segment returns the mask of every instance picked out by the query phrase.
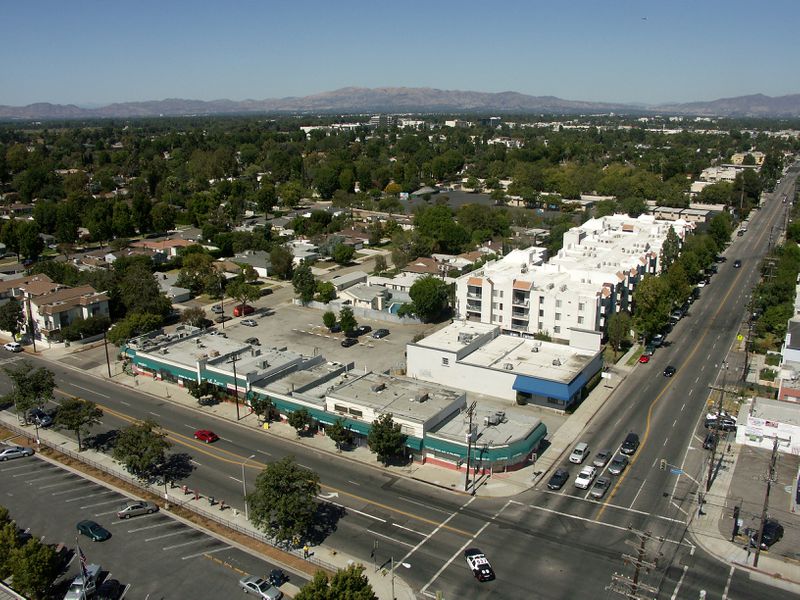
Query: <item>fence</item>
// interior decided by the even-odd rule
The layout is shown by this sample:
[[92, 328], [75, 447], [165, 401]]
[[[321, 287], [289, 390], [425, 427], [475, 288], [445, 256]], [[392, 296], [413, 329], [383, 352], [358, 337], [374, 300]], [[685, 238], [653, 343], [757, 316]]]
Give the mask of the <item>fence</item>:
[[[189, 510], [199, 516], [213, 521], [226, 528], [247, 536], [259, 542], [267, 544], [275, 548], [293, 555], [330, 572], [336, 572], [338, 567], [312, 556], [304, 557], [302, 549], [296, 548], [287, 548], [285, 544], [279, 543], [250, 527], [244, 527], [223, 516], [221, 510], [210, 510], [193, 503], [194, 495], [187, 497], [185, 493], [179, 498], [172, 495], [160, 485], [148, 484], [124, 472], [121, 468], [116, 469], [91, 459], [86, 454], [73, 451], [55, 442], [40, 437], [38, 444], [44, 446], [125, 482], [133, 486], [165, 499], [165, 503]], [[33, 438], [32, 432], [25, 429], [4, 419], [2, 423], [3, 427], [28, 438]], [[172, 489], [178, 488], [172, 484], [169, 484]]]

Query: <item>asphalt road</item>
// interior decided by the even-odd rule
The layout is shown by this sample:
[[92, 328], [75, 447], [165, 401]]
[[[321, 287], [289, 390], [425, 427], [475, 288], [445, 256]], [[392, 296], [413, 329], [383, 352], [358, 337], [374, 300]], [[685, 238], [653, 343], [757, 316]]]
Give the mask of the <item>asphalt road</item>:
[[[562, 491], [532, 490], [510, 500], [474, 498], [402, 478], [250, 429], [97, 379], [64, 365], [49, 363], [61, 390], [96, 401], [106, 412], [101, 429], [123, 428], [132, 419], [154, 418], [168, 431], [177, 451], [191, 453], [197, 467], [186, 483], [241, 509], [241, 463], [255, 453], [246, 470], [249, 484], [263, 464], [289, 454], [322, 476], [322, 496], [344, 508], [344, 514], [331, 516], [318, 538], [377, 567], [394, 558], [400, 575], [427, 596], [441, 590], [447, 598], [530, 598], [532, 592], [543, 598], [615, 596], [605, 589], [615, 571], [632, 575], [632, 568], [623, 564], [622, 553], [631, 553], [636, 537], [628, 528], [649, 531], [656, 538], [647, 545], [648, 555], [659, 556], [658, 566], [645, 580], [659, 590], [659, 597], [695, 598], [702, 588], [712, 597], [786, 597], [738, 572], [731, 575], [727, 567], [696, 549], [685, 536], [686, 523], [697, 507], [696, 481], [700, 481], [707, 459], [696, 436], [710, 385], [720, 382], [721, 365], [743, 319], [747, 297], [758, 276], [758, 257], [765, 251], [775, 223], [781, 222], [786, 205], [774, 200], [753, 215], [748, 234], [735, 240], [726, 253], [728, 260], [669, 336], [667, 345], [657, 351], [650, 364], [638, 365], [592, 422], [585, 437], [595, 451], [604, 447], [617, 448], [628, 431], [637, 431], [643, 442], [626, 473], [618, 477], [602, 502], [590, 500], [571, 485], [574, 475]], [[462, 558], [464, 547], [481, 547], [497, 570], [497, 581], [480, 585], [472, 579]], [[223, 438], [211, 447], [193, 440], [191, 434], [197, 428], [211, 428]], [[658, 469], [661, 458], [686, 474], [680, 476]], [[679, 369], [672, 379], [660, 374], [669, 363]], [[741, 270], [732, 268], [735, 257], [744, 261]], [[787, 176], [776, 195], [780, 196], [791, 178]], [[733, 377], [736, 365], [730, 364], [728, 374]]]

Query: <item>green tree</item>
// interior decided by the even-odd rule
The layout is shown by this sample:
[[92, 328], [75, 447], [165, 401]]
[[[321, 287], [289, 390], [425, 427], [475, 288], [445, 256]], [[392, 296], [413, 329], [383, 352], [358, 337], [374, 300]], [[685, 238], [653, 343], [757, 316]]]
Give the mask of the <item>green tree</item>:
[[10, 568], [13, 579], [14, 589], [28, 597], [35, 599], [42, 599], [48, 597], [49, 590], [59, 571], [59, 559], [52, 547], [44, 544], [37, 538], [33, 537], [23, 546], [15, 550], [10, 559]]
[[317, 281], [313, 274], [309, 265], [304, 262], [294, 271], [292, 278], [292, 284], [296, 294], [298, 295], [301, 301], [305, 304], [312, 301], [317, 287]]
[[404, 456], [405, 449], [406, 435], [402, 433], [400, 424], [394, 423], [392, 413], [387, 413], [382, 415], [372, 423], [367, 439], [368, 445], [371, 451], [375, 453], [380, 461], [387, 466], [392, 460]]
[[244, 281], [250, 283], [258, 280], [259, 278], [258, 272], [256, 270], [251, 264], [246, 264], [241, 267], [241, 276]]
[[413, 302], [414, 308], [414, 312], [424, 321], [428, 322], [437, 318], [447, 308], [449, 293], [447, 284], [443, 281], [430, 275], [428, 275], [417, 280], [409, 290], [409, 294]]
[[322, 319], [324, 324], [329, 330], [333, 328], [337, 322], [336, 315], [333, 311], [326, 311], [323, 315]]
[[16, 339], [17, 335], [20, 333], [25, 322], [25, 317], [22, 305], [17, 299], [12, 297], [4, 304], [0, 305], [0, 329], [12, 333], [12, 339]]
[[668, 270], [672, 264], [676, 261], [680, 253], [681, 242], [673, 227], [670, 226], [662, 246], [660, 257], [661, 269], [664, 271]]
[[662, 277], [652, 276], [647, 276], [636, 286], [633, 296], [633, 328], [640, 335], [648, 339], [658, 332], [662, 330], [668, 321], [672, 305], [670, 294], [666, 281]]
[[174, 209], [167, 202], [159, 202], [153, 206], [150, 213], [150, 217], [154, 230], [160, 232], [166, 232], [175, 228], [176, 214]]
[[36, 260], [41, 254], [44, 248], [44, 242], [40, 235], [39, 225], [32, 221], [27, 221], [21, 223], [17, 230], [19, 249], [19, 253], [25, 258], [29, 260]]
[[133, 313], [124, 319], [115, 323], [108, 333], [107, 340], [118, 346], [128, 340], [144, 334], [159, 328], [163, 322], [163, 316], [147, 313]]
[[256, 301], [260, 296], [260, 289], [254, 285], [246, 283], [242, 280], [236, 280], [227, 285], [227, 292], [230, 297], [234, 298], [238, 305], [241, 305]]
[[314, 523], [317, 507], [315, 499], [320, 490], [319, 475], [298, 465], [292, 457], [285, 457], [267, 465], [256, 479], [254, 491], [247, 495], [250, 519], [254, 526], [271, 536], [285, 542], [304, 537], [310, 530]]
[[337, 264], [344, 265], [349, 264], [355, 254], [355, 251], [353, 247], [345, 244], [340, 243], [335, 246], [332, 252], [332, 258]]
[[308, 430], [312, 423], [312, 419], [311, 415], [307, 409], [301, 408], [290, 413], [287, 420], [288, 424], [296, 430], [298, 436], [302, 435], [302, 433]]
[[159, 286], [152, 271], [145, 265], [136, 263], [125, 269], [119, 280], [117, 287], [119, 298], [129, 315], [133, 313], [147, 313], [156, 315], [165, 316], [169, 313], [172, 307], [171, 301], [164, 295]]
[[628, 341], [630, 337], [631, 325], [631, 315], [626, 311], [622, 311], [613, 314], [609, 319], [607, 333], [609, 342], [614, 350], [615, 359], [621, 348], [622, 344]]
[[11, 572], [11, 558], [15, 552], [21, 545], [16, 523], [10, 520], [5, 520], [0, 523], [0, 580], [4, 580], [10, 576]]
[[132, 425], [122, 430], [116, 440], [112, 454], [114, 458], [125, 466], [126, 470], [142, 481], [149, 481], [157, 475], [158, 469], [166, 460], [166, 452], [172, 445], [167, 436], [154, 421], [148, 419], [142, 422]]
[[262, 421], [267, 422], [271, 421], [272, 414], [275, 408], [272, 400], [268, 397], [264, 397], [254, 394], [249, 400], [250, 406], [252, 410]]
[[205, 252], [193, 252], [184, 255], [181, 269], [176, 280], [176, 285], [180, 287], [184, 287], [191, 290], [193, 294], [198, 294], [209, 291], [209, 284], [219, 284], [216, 280], [211, 281], [216, 271], [213, 266], [213, 257], [209, 254]]
[[288, 249], [283, 246], [275, 246], [270, 252], [270, 259], [272, 274], [281, 279], [288, 280], [292, 278], [293, 266], [293, 255]]
[[180, 320], [183, 323], [196, 327], [202, 327], [208, 319], [205, 311], [199, 307], [189, 307], [181, 313]]
[[55, 387], [54, 373], [45, 367], [39, 367], [35, 369], [29, 361], [25, 360], [3, 369], [13, 383], [13, 388], [7, 398], [14, 403], [16, 412], [23, 423], [27, 424], [28, 411], [33, 408], [52, 400]]
[[341, 308], [339, 315], [339, 323], [341, 327], [342, 331], [346, 332], [354, 330], [358, 325], [358, 323], [354, 316], [351, 307], [345, 306]]
[[79, 453], [82, 449], [82, 439], [89, 431], [91, 427], [99, 423], [104, 412], [93, 402], [74, 397], [64, 401], [56, 413], [53, 424], [56, 429], [63, 430], [67, 430], [73, 432], [76, 436]]
[[723, 212], [716, 215], [710, 220], [708, 228], [708, 233], [713, 239], [718, 249], [723, 249], [730, 239], [733, 229], [730, 216], [727, 212]]
[[326, 434], [335, 444], [338, 452], [340, 452], [343, 445], [348, 445], [352, 444], [354, 437], [352, 431], [344, 426], [344, 422], [341, 418], [337, 418], [335, 422], [326, 428]]
[[324, 571], [317, 571], [311, 581], [305, 585], [295, 597], [295, 600], [378, 600], [378, 596], [374, 592], [368, 579], [364, 573], [365, 567], [360, 564], [352, 564], [344, 569], [340, 569], [331, 578]]
[[332, 282], [328, 281], [318, 281], [316, 287], [316, 300], [323, 303], [327, 303], [336, 298], [336, 289]]
[[377, 255], [374, 261], [374, 265], [373, 274], [380, 275], [388, 270], [388, 267], [386, 259], [383, 255]]

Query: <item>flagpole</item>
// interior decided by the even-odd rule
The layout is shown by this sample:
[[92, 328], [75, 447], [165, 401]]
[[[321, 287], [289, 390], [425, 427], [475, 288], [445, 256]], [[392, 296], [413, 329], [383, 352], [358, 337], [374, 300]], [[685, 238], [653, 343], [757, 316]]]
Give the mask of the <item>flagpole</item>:
[[82, 582], [82, 588], [81, 595], [83, 600], [87, 600], [86, 591], [86, 575], [85, 556], [82, 552], [80, 548], [77, 535], [76, 538], [76, 545], [78, 552], [79, 560]]

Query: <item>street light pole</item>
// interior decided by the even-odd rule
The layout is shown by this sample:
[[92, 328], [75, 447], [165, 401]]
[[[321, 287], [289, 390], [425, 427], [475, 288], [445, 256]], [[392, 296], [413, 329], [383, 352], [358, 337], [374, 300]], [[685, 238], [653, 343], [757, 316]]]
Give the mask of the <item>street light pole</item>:
[[232, 357], [231, 361], [233, 365], [234, 389], [235, 402], [236, 406], [237, 421], [240, 420], [239, 400], [238, 395], [238, 382], [236, 368], [236, 354], [234, 353]]
[[254, 454], [246, 458], [242, 463], [242, 486], [244, 502], [245, 512], [245, 517], [246, 521], [249, 521], [249, 517], [247, 497], [245, 467], [248, 461], [254, 458], [255, 456]]
[[108, 351], [106, 330], [104, 328], [103, 335], [103, 339], [107, 366], [107, 370], [109, 378], [113, 377], [112, 376], [109, 355]]

